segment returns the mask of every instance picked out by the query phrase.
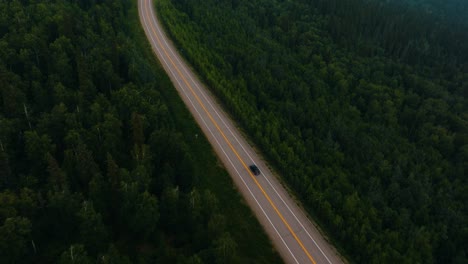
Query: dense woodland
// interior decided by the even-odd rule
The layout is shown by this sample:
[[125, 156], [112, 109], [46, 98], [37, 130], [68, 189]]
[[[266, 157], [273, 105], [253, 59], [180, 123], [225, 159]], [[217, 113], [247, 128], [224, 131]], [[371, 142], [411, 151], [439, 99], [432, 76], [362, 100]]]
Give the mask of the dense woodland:
[[[157, 65], [138, 21], [135, 1], [48, 1], [24, 0], [20, 1], [0, 1], [0, 263], [230, 263], [276, 263], [280, 260], [257, 222], [234, 189], [229, 177], [220, 167], [205, 138], [193, 136], [201, 133], [178, 97], [168, 78]], [[231, 210], [222, 210], [227, 205]]]
[[468, 90], [468, 1], [310, 0], [158, 0], [156, 7], [167, 29], [184, 55], [278, 170], [285, 181], [295, 192], [307, 209], [350, 261], [356, 263], [468, 263], [468, 182], [468, 103], [466, 97]]

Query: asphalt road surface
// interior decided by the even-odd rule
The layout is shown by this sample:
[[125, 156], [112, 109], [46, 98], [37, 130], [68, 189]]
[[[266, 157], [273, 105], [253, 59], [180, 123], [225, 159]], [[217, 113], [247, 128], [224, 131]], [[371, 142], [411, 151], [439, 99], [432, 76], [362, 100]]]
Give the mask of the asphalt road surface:
[[[219, 105], [214, 97], [204, 86], [181, 57], [174, 46], [164, 32], [154, 10], [152, 0], [138, 0], [138, 5], [140, 20], [154, 52], [171, 79], [179, 94], [199, 125], [228, 171], [237, 187], [251, 208], [273, 243], [278, 252], [286, 263], [344, 263], [336, 251], [324, 238], [302, 210], [291, 197], [271, 171], [265, 162], [247, 142], [234, 123]], [[256, 177], [249, 169], [250, 164], [256, 164], [262, 173]]]

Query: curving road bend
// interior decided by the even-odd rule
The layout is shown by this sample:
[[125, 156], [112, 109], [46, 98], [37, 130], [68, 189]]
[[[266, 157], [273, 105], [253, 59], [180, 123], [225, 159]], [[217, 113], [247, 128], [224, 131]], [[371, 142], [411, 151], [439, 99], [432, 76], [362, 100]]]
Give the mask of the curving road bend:
[[[260, 222], [276, 248], [286, 263], [319, 263], [334, 264], [344, 263], [336, 251], [325, 239], [272, 173], [264, 161], [247, 142], [229, 117], [222, 109], [210, 92], [204, 87], [190, 68], [182, 59], [164, 32], [158, 20], [151, 0], [138, 0], [138, 5], [140, 20], [154, 52], [158, 58], [188, 108], [194, 117], [228, 171], [236, 185]], [[256, 164], [262, 173], [256, 177], [249, 169], [250, 164]]]

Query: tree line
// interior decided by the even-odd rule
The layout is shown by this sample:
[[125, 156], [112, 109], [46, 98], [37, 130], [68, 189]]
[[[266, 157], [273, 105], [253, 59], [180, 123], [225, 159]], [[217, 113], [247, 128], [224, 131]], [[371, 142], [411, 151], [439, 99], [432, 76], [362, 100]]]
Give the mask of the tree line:
[[[135, 1], [0, 1], [0, 263], [256, 263], [274, 263], [280, 261], [260, 227], [233, 189], [227, 173], [215, 165], [216, 161], [205, 139], [191, 140], [192, 131], [200, 133], [186, 111], [168, 90], [174, 90], [168, 78], [154, 62], [138, 21]], [[241, 226], [246, 233], [233, 233], [233, 226]], [[222, 202], [231, 204], [232, 212], [225, 212]]]
[[[369, 0], [296, 1], [238, 0], [162, 0], [156, 2], [157, 10], [166, 28], [187, 59], [275, 166], [309, 211], [337, 245], [342, 253], [355, 263], [466, 263], [468, 254], [466, 250], [467, 194], [468, 126], [466, 92], [468, 88], [468, 35], [465, 20], [456, 19], [464, 13], [446, 17], [447, 8], [439, 10], [432, 8], [435, 1], [426, 2], [429, 9], [416, 9], [412, 2]], [[461, 12], [467, 5], [459, 2]]]

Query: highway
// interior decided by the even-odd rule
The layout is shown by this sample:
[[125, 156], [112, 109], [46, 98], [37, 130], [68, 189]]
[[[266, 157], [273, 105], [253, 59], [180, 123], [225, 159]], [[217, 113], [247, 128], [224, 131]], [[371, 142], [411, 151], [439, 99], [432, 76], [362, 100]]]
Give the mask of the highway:
[[[242, 135], [231, 118], [226, 113], [210, 92], [199, 80], [179, 54], [177, 50], [164, 32], [162, 26], [158, 20], [151, 0], [138, 0], [138, 5], [140, 20], [145, 32], [154, 52], [170, 78], [182, 99], [194, 117], [232, 178], [237, 187], [263, 227], [285, 263], [322, 263], [333, 264], [343, 263], [335, 248], [329, 244], [290, 195], [271, 171], [266, 163]], [[256, 164], [262, 173], [256, 177], [249, 169], [250, 164]]]

